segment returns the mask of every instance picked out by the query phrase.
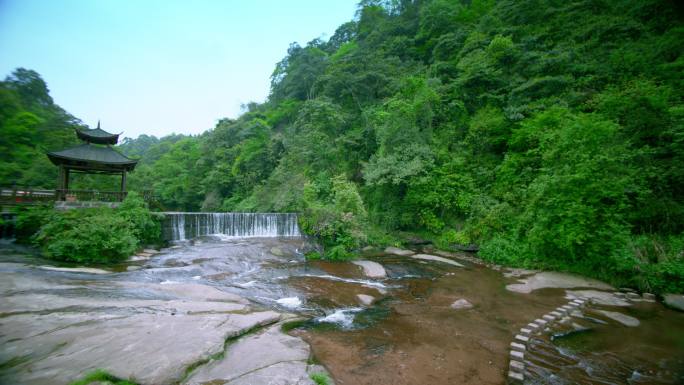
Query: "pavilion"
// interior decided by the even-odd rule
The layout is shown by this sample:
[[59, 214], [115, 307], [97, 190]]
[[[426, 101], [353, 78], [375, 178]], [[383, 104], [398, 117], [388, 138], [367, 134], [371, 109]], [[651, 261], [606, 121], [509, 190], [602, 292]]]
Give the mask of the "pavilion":
[[64, 200], [69, 196], [77, 195], [75, 191], [69, 191], [69, 177], [71, 172], [77, 173], [121, 175], [120, 192], [109, 193], [109, 200], [122, 201], [126, 194], [126, 173], [134, 169], [138, 161], [127, 157], [112, 148], [111, 145], [117, 145], [119, 134], [112, 134], [101, 129], [99, 121], [96, 129], [76, 129], [77, 137], [86, 143], [68, 149], [46, 153], [52, 163], [59, 167], [59, 175], [57, 195], [57, 200]]

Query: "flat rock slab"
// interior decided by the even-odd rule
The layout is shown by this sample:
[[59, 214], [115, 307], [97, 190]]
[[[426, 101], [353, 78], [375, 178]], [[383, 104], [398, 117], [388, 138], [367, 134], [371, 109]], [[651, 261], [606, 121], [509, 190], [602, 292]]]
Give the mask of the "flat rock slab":
[[515, 284], [510, 284], [506, 286], [507, 290], [520, 293], [531, 293], [532, 291], [544, 288], [591, 288], [603, 290], [614, 290], [612, 286], [600, 281], [575, 275], [555, 272], [540, 272], [528, 278], [521, 280], [521, 283]]
[[[64, 327], [29, 336], [16, 341], [3, 341], [3, 359], [7, 353], [16, 356], [35, 355], [34, 346], [44, 346], [44, 355], [22, 366], [22, 370], [9, 378], [17, 383], [27, 384], [68, 383], [90, 371], [100, 367], [121, 378], [134, 378], [142, 384], [169, 384], [182, 378], [186, 367], [222, 351], [226, 339], [243, 333], [255, 327], [279, 321], [279, 313], [268, 311], [243, 315], [238, 314], [224, 315], [181, 315], [139, 314], [127, 317], [97, 319], [85, 316]], [[3, 331], [10, 334], [19, 327], [6, 318], [2, 324]]]
[[307, 343], [298, 338], [290, 336], [282, 332], [278, 324], [262, 332], [242, 338], [236, 342], [228, 346], [223, 359], [209, 363], [194, 371], [184, 384], [191, 385], [199, 385], [206, 384], [219, 385], [228, 384], [232, 385], [265, 384], [314, 384], [309, 378], [307, 371], [310, 349]]
[[639, 326], [640, 322], [639, 320], [633, 317], [626, 315], [622, 313], [602, 310], [595, 310], [595, 312], [629, 327], [635, 327]]
[[45, 270], [63, 272], [85, 273], [90, 274], [110, 274], [113, 272], [106, 270], [102, 269], [82, 267], [72, 268], [63, 267], [45, 266], [39, 266], [40, 269]]
[[680, 311], [684, 311], [684, 295], [674, 294], [665, 294], [663, 298], [664, 298], [664, 302], [667, 306]]
[[175, 384], [184, 377], [186, 369], [223, 351], [226, 340], [280, 320], [280, 314], [273, 311], [256, 311], [250, 308], [246, 299], [205, 285], [195, 284], [178, 284], [164, 285], [153, 283], [103, 280], [98, 278], [88, 281], [86, 277], [71, 277], [60, 274], [38, 273], [38, 269], [26, 268], [22, 270], [9, 272], [0, 271], [0, 294], [4, 298], [0, 303], [0, 362], [7, 363], [0, 371], [0, 383], [33, 385], [52, 384], [68, 384], [95, 369], [103, 369], [121, 378], [133, 378], [141, 384]]
[[619, 296], [612, 292], [599, 291], [595, 290], [569, 290], [565, 292], [569, 295], [567, 298], [571, 299], [583, 297], [589, 298], [592, 302], [600, 305], [613, 306], [630, 306], [631, 304]]
[[383, 278], [387, 276], [386, 272], [383, 266], [376, 262], [365, 260], [359, 260], [357, 261], [352, 261], [353, 264], [359, 266], [363, 269], [364, 275], [370, 278]]
[[172, 283], [170, 284], [162, 284], [154, 286], [154, 290], [156, 291], [169, 293], [181, 298], [192, 300], [209, 301], [218, 301], [231, 302], [248, 303], [247, 300], [235, 294], [225, 292], [207, 285], [187, 283]]
[[433, 255], [427, 254], [417, 254], [410, 256], [415, 259], [434, 261], [445, 263], [455, 266], [460, 267], [464, 267], [464, 265], [450, 259]]
[[412, 252], [414, 251], [392, 247], [387, 247], [384, 251], [385, 253], [390, 254], [401, 256], [410, 256], [416, 253]]

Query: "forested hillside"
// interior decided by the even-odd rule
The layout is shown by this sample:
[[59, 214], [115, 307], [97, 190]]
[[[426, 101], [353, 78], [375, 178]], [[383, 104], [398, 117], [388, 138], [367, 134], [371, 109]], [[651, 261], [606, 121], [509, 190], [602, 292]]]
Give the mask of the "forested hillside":
[[305, 231], [320, 238], [330, 258], [343, 258], [364, 245], [392, 242], [398, 231], [416, 233], [444, 247], [477, 243], [481, 257], [501, 263], [575, 271], [646, 290], [684, 291], [684, 29], [682, 5], [675, 1], [628, 0], [544, 1], [363, 1], [355, 19], [340, 26], [329, 40], [314, 39], [305, 46], [293, 44], [273, 72], [269, 100], [262, 104], [251, 103], [239, 119], [222, 119], [213, 130], [197, 137], [138, 138], [123, 145], [127, 153], [144, 157], [130, 181], [134, 189], [154, 189], [165, 207], [178, 210], [235, 211], [297, 211]]
[[46, 151], [59, 150], [78, 142], [73, 128], [82, 126], [79, 120], [70, 115], [57, 105], [50, 96], [46, 83], [35, 71], [19, 68], [0, 83], [0, 185], [16, 184], [47, 188], [54, 188], [57, 180], [57, 168], [53, 166], [45, 155]]

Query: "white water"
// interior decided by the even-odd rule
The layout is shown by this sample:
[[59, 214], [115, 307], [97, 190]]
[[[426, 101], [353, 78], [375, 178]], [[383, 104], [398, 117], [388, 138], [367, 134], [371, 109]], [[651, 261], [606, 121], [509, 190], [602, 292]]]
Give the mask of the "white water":
[[165, 239], [172, 241], [181, 241], [205, 235], [221, 235], [231, 237], [296, 237], [301, 236], [297, 222], [297, 215], [293, 213], [201, 213], [179, 212], [167, 212], [163, 228]]
[[350, 328], [353, 324], [355, 317], [356, 313], [361, 312], [364, 308], [354, 307], [346, 308], [338, 309], [324, 317], [320, 317], [316, 319], [316, 322], [337, 324], [339, 326], [343, 328]]

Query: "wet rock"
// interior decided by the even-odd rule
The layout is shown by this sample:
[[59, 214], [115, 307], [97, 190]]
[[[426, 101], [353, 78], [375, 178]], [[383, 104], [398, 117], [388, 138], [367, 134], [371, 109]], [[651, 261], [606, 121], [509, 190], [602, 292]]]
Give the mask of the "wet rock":
[[417, 236], [410, 236], [405, 239], [408, 244], [416, 246], [428, 245], [432, 243], [431, 241], [421, 238]]
[[617, 294], [613, 292], [608, 292], [593, 290], [567, 290], [567, 298], [572, 299], [583, 297], [590, 299], [593, 303], [601, 305], [610, 306], [630, 306], [630, 303], [623, 298]]
[[181, 298], [190, 300], [211, 301], [217, 301], [234, 302], [248, 304], [247, 300], [235, 294], [225, 292], [207, 285], [184, 283], [172, 283], [170, 284], [153, 286], [153, 289], [159, 291], [172, 294]]
[[610, 285], [596, 280], [575, 275], [555, 272], [541, 272], [523, 280], [518, 284], [510, 284], [506, 286], [507, 290], [520, 293], [529, 293], [535, 290], [545, 288], [594, 288], [604, 290], [609, 290], [613, 289]]
[[617, 312], [608, 311], [602, 310], [595, 310], [595, 312], [629, 327], [636, 327], [640, 324], [639, 320], [633, 317]]
[[450, 305], [451, 308], [456, 310], [460, 310], [473, 308], [473, 306], [470, 302], [465, 299], [458, 299]]
[[507, 278], [515, 277], [516, 278], [527, 276], [538, 273], [540, 271], [536, 270], [523, 269], [513, 268], [507, 268], [505, 273], [503, 275]]
[[142, 269], [142, 266], [138, 266], [132, 265], [134, 266], [127, 266], [126, 271], [134, 271]]
[[643, 293], [642, 297], [643, 299], [644, 300], [650, 302], [655, 302], [656, 298], [656, 297], [654, 294], [650, 293]]
[[144, 253], [153, 254], [159, 253], [159, 251], [155, 249], [144, 249], [143, 251]]
[[383, 251], [387, 254], [391, 254], [401, 256], [410, 256], [416, 253], [412, 252], [414, 251], [392, 247], [388, 247]]
[[479, 250], [479, 246], [472, 244], [465, 245], [459, 244], [452, 244], [451, 247], [456, 250], [460, 251], [469, 252], [478, 252]]
[[[102, 318], [94, 314], [83, 313], [62, 327], [39, 333], [19, 336], [14, 332], [22, 327], [23, 321], [20, 317], [8, 317], [3, 324], [3, 333], [16, 337], [12, 342], [2, 341], [4, 349], [16, 356], [35, 353], [35, 347], [40, 346], [46, 350], [42, 356], [34, 356], [34, 361], [25, 363], [19, 371], [10, 376], [14, 383], [30, 384], [51, 383], [67, 383], [96, 368], [102, 368], [116, 376], [124, 378], [134, 377], [139, 383], [152, 384], [172, 383], [183, 377], [185, 368], [197, 362], [222, 351], [225, 339], [241, 334], [257, 326], [275, 322], [280, 316], [272, 311], [248, 314], [187, 316], [162, 314], [138, 314], [126, 317]], [[50, 324], [49, 318], [62, 318], [60, 313], [42, 317], [40, 324]]]
[[366, 306], [370, 306], [373, 302], [376, 299], [372, 296], [363, 294], [358, 294], [357, 297], [360, 303]]
[[433, 261], [436, 261], [449, 264], [455, 266], [460, 267], [464, 267], [464, 265], [450, 259], [433, 255], [425, 254], [416, 254], [411, 256], [412, 258], [417, 259]]
[[105, 270], [102, 269], [82, 267], [74, 268], [61, 267], [47, 266], [39, 266], [40, 269], [52, 271], [67, 272], [81, 273], [94, 274], [109, 274], [113, 272]]
[[370, 278], [383, 278], [387, 276], [386, 272], [382, 265], [376, 262], [365, 260], [361, 260], [357, 261], [352, 261], [352, 263], [362, 268], [365, 275]]
[[270, 253], [276, 256], [282, 257], [286, 255], [285, 254], [283, 250], [281, 248], [277, 247], [273, 247], [270, 249]]
[[307, 371], [308, 366], [307, 361], [310, 355], [309, 345], [300, 339], [283, 333], [278, 325], [259, 333], [243, 337], [232, 344], [226, 349], [223, 359], [212, 362], [197, 369], [191, 375], [184, 383], [188, 385], [197, 385], [210, 383], [215, 385], [224, 384], [236, 385], [259, 384], [312, 384]]
[[667, 306], [680, 311], [684, 311], [684, 295], [674, 294], [665, 294], [663, 297], [663, 301]]

